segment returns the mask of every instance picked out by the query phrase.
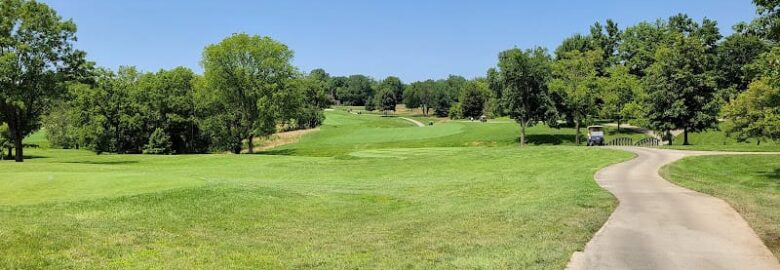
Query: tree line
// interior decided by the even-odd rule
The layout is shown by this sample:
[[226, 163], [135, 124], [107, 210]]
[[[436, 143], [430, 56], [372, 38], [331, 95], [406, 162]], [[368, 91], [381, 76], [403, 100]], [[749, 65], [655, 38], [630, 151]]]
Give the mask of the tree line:
[[393, 75], [379, 81], [365, 75], [331, 76], [322, 68], [302, 73], [290, 63], [294, 54], [287, 46], [268, 37], [236, 34], [205, 48], [201, 62], [204, 71], [201, 76], [184, 67], [143, 73], [130, 66], [114, 71], [97, 67], [86, 59], [86, 53], [74, 48], [76, 25], [70, 20], [64, 20], [45, 4], [27, 0], [0, 0], [0, 89], [0, 145], [18, 161], [23, 161], [23, 138], [44, 126], [48, 138], [55, 147], [91, 149], [96, 152], [165, 154], [216, 151], [240, 152], [245, 146], [252, 152], [254, 138], [271, 135], [281, 129], [311, 128], [320, 125], [324, 119], [322, 109], [332, 104], [363, 106], [368, 110], [394, 111], [397, 104], [420, 109], [424, 115], [457, 118], [509, 116], [520, 124], [520, 142], [525, 144], [525, 128], [542, 122], [555, 127], [565, 123], [576, 127], [578, 144], [582, 127], [599, 119], [615, 120], [619, 124], [629, 122], [667, 135], [673, 130], [684, 130], [684, 144], [688, 144], [688, 134], [722, 126], [739, 140], [780, 140], [780, 76], [779, 72], [780, 5], [777, 1], [755, 0], [758, 16], [752, 22], [735, 24], [733, 34], [723, 38], [715, 21], [708, 19], [696, 21], [684, 14], [621, 28], [612, 20], [592, 25], [588, 34], [576, 34], [564, 40], [552, 53], [540, 47], [523, 50], [514, 48], [500, 52], [496, 66], [487, 70], [485, 76], [471, 79], [451, 74], [447, 79], [418, 81], [406, 84]]
[[23, 138], [43, 127], [50, 142], [55, 147], [88, 149], [96, 152], [165, 154], [196, 153], [211, 151], [228, 151], [239, 153], [245, 146], [252, 153], [254, 138], [273, 134], [279, 130], [317, 127], [324, 121], [323, 108], [329, 105], [327, 74], [320, 70], [307, 74], [301, 72], [291, 64], [293, 53], [287, 46], [270, 38], [244, 34], [234, 34], [220, 42], [205, 47], [201, 64], [205, 72], [200, 76], [184, 66], [156, 72], [141, 72], [133, 67], [121, 67], [117, 72], [97, 67], [86, 59], [86, 52], [74, 49], [76, 26], [71, 20], [64, 20], [48, 5], [28, 0], [1, 0], [0, 5], [3, 15], [0, 19], [0, 124], [0, 146], [10, 154], [13, 149], [15, 161], [23, 161]]
[[683, 130], [683, 144], [689, 144], [688, 133], [718, 128], [721, 123], [727, 134], [735, 136], [739, 141], [755, 139], [757, 143], [767, 139], [780, 140], [780, 68], [780, 47], [777, 46], [780, 2], [755, 0], [759, 17], [749, 23], [739, 23], [733, 27], [734, 33], [724, 39], [715, 21], [706, 18], [698, 22], [683, 13], [651, 22], [644, 22], [622, 29], [613, 21], [607, 20], [605, 24], [595, 23], [587, 35], [576, 34], [564, 40], [551, 55], [546, 49], [539, 47], [526, 50], [515, 48], [499, 53], [497, 66], [488, 70], [486, 77], [487, 84], [496, 100], [493, 114], [510, 116], [521, 125], [521, 143], [525, 143], [525, 127], [544, 122], [554, 126], [564, 122], [574, 125], [577, 130], [577, 143], [580, 144], [580, 127], [599, 119], [617, 120], [618, 125], [626, 121], [655, 130], [672, 142], [671, 130]]

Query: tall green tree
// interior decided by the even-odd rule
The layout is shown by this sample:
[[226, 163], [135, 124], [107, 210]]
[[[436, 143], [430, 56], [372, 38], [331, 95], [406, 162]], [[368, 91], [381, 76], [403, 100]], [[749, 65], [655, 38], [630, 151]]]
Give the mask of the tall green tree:
[[396, 90], [392, 86], [386, 85], [382, 85], [378, 92], [376, 96], [376, 100], [375, 102], [379, 109], [383, 111], [386, 115], [390, 111], [396, 111], [397, 100], [396, 99]]
[[599, 92], [597, 80], [598, 69], [602, 60], [603, 52], [599, 49], [585, 52], [573, 51], [567, 52], [562, 54], [562, 58], [556, 60], [552, 65], [552, 75], [553, 79], [549, 81], [549, 89], [561, 97], [564, 103], [561, 107], [565, 109], [562, 113], [566, 114], [574, 121], [576, 132], [575, 142], [580, 145], [581, 130], [581, 126], [586, 120], [597, 112], [597, 105], [596, 101]]
[[729, 102], [723, 109], [723, 118], [727, 120], [725, 124], [727, 134], [731, 136], [736, 135], [737, 140], [744, 141], [751, 138], [756, 139], [757, 145], [764, 139], [780, 140], [780, 64], [780, 47], [775, 47], [770, 51], [763, 54], [749, 67], [757, 73], [758, 78], [749, 85], [748, 89]]
[[420, 108], [425, 116], [429, 115], [430, 109], [434, 107], [435, 101], [435, 94], [437, 90], [436, 82], [432, 80], [427, 80], [420, 82], [414, 82], [410, 84], [407, 88], [404, 93], [404, 104], [409, 108]]
[[347, 78], [345, 86], [338, 89], [337, 95], [342, 104], [356, 106], [364, 106], [374, 95], [374, 89], [373, 87], [374, 81], [370, 78], [366, 76], [357, 74], [359, 75], [352, 75]]
[[719, 107], [715, 95], [715, 77], [707, 66], [707, 56], [705, 46], [700, 39], [677, 34], [671, 46], [663, 46], [656, 51], [655, 62], [648, 70], [648, 75], [644, 79], [644, 83], [648, 96], [647, 113], [646, 117], [650, 128], [666, 133], [672, 130], [682, 129], [684, 133], [684, 144], [688, 144], [688, 133], [701, 131], [715, 126]]
[[490, 93], [486, 83], [478, 81], [469, 81], [466, 85], [464, 90], [461, 94], [460, 101], [460, 111], [463, 117], [471, 117], [478, 118], [483, 115], [487, 102], [490, 97]]
[[403, 83], [398, 77], [393, 76], [389, 76], [383, 80], [382, 81], [379, 86], [379, 89], [386, 88], [391, 89], [394, 94], [397, 101], [403, 100], [403, 94], [405, 89], [405, 85]]
[[633, 110], [631, 104], [636, 104], [636, 106], [641, 106], [643, 91], [641, 80], [630, 73], [627, 67], [621, 65], [617, 65], [607, 69], [607, 77], [598, 77], [598, 81], [600, 92], [599, 96], [603, 103], [600, 109], [600, 115], [606, 118], [615, 120], [617, 123], [617, 129], [620, 130], [620, 125], [627, 120], [637, 116]]
[[769, 45], [761, 38], [757, 35], [744, 31], [737, 31], [724, 39], [717, 48], [717, 68], [715, 69], [718, 73], [718, 85], [720, 97], [726, 101], [730, 100], [740, 93], [745, 91], [756, 75], [744, 67], [753, 62], [763, 53], [769, 50]]
[[515, 48], [499, 53], [498, 68], [501, 80], [501, 85], [505, 88], [502, 92], [502, 101], [510, 117], [519, 123], [521, 128], [520, 137], [520, 145], [526, 145], [526, 128], [540, 121], [552, 121], [555, 117], [556, 112], [547, 86], [550, 76], [550, 66], [551, 58], [543, 48], [537, 48], [525, 51]]
[[[225, 120], [231, 123], [222, 123], [226, 126], [234, 125], [238, 136], [247, 140], [249, 152], [253, 152], [253, 139], [257, 136], [266, 136], [276, 132], [276, 125], [281, 117], [279, 113], [280, 107], [285, 106], [276, 101], [296, 71], [290, 63], [294, 53], [285, 45], [268, 37], [252, 36], [245, 34], [235, 34], [216, 44], [207, 46], [204, 50], [202, 64], [204, 71], [205, 87], [201, 90], [210, 92], [203, 95], [211, 98], [225, 108], [235, 108], [234, 112], [223, 112], [229, 115], [228, 119], [223, 119], [216, 115], [208, 116], [216, 119]], [[233, 152], [240, 152], [241, 140], [229, 143]], [[211, 133], [222, 136], [220, 131]], [[236, 139], [228, 137], [226, 139]]]
[[45, 4], [34, 1], [22, 0], [2, 0], [0, 5], [0, 77], [0, 122], [7, 123], [15, 151], [15, 160], [20, 163], [24, 160], [22, 140], [30, 133], [40, 128], [42, 115], [46, 114], [52, 103], [65, 92], [65, 82], [72, 80], [91, 65], [84, 60], [85, 54], [72, 46], [76, 40], [76, 25], [70, 20], [63, 20], [55, 11]]
[[755, 20], [755, 24], [760, 27], [760, 33], [766, 38], [776, 42], [780, 41], [780, 0], [752, 0], [757, 7], [757, 12], [760, 16]]

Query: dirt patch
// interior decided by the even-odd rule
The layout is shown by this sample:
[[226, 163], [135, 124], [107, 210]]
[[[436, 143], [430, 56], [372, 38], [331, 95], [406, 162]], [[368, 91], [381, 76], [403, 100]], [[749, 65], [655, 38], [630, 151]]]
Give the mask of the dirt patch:
[[[319, 130], [319, 128], [314, 128], [312, 129], [307, 129], [290, 131], [282, 132], [277, 133], [266, 138], [256, 138], [253, 140], [254, 146], [254, 152], [264, 151], [280, 146], [297, 142], [301, 137], [305, 135]], [[246, 153], [248, 152], [245, 148], [241, 153]]]

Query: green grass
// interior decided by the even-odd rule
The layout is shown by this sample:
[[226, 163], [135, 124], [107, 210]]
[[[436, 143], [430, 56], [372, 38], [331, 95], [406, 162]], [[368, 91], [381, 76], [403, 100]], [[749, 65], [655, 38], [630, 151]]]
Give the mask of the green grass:
[[593, 173], [602, 166], [629, 158], [630, 154], [602, 149], [562, 147], [506, 148], [459, 148], [382, 149], [357, 152], [340, 158], [250, 155], [198, 155], [188, 156], [94, 155], [80, 151], [30, 150], [38, 157], [23, 164], [5, 162], [0, 164], [0, 268], [149, 268], [176, 269], [233, 267], [238, 268], [405, 268], [562, 269], [573, 251], [580, 250], [613, 210], [616, 201], [593, 182]]
[[770, 141], [766, 142], [762, 142], [759, 146], [754, 139], [749, 140], [746, 142], [738, 142], [735, 138], [726, 136], [725, 132], [718, 130], [708, 130], [708, 131], [697, 133], [689, 133], [689, 143], [692, 145], [682, 145], [683, 141], [683, 135], [676, 136], [674, 142], [675, 145], [667, 146], [665, 147], [674, 149], [689, 150], [720, 151], [735, 151], [758, 152], [780, 152], [780, 142], [774, 142]]
[[[415, 126], [409, 122], [395, 117], [380, 117], [373, 115], [355, 115], [340, 111], [333, 111], [326, 114], [325, 124], [319, 132], [313, 133], [304, 137], [296, 144], [279, 147], [265, 153], [272, 154], [302, 155], [313, 156], [337, 156], [368, 149], [397, 148], [443, 147], [496, 146], [516, 146], [519, 138], [519, 125], [510, 120], [497, 120], [487, 123], [476, 121], [443, 121], [421, 128]], [[575, 145], [575, 130], [571, 128], [551, 128], [544, 125], [537, 125], [527, 129], [527, 140], [530, 145]], [[621, 133], [608, 132], [607, 136], [608, 140], [615, 137], [632, 137], [636, 141], [646, 135], [624, 131]]]
[[721, 198], [728, 202], [742, 215], [775, 255], [780, 259], [780, 203], [780, 156], [752, 155], [754, 156], [706, 156], [686, 158], [663, 168], [661, 172], [665, 178], [682, 186]]

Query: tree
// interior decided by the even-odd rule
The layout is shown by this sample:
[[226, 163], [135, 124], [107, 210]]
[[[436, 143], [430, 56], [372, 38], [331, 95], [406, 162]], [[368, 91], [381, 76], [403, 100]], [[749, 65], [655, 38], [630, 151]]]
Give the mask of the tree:
[[434, 93], [434, 113], [439, 117], [447, 117], [449, 114], [449, 110], [451, 106], [451, 99], [446, 91], [439, 90]]
[[447, 95], [452, 101], [457, 102], [468, 81], [464, 77], [456, 75], [449, 75], [448, 77], [441, 87], [445, 91]]
[[389, 76], [383, 80], [379, 85], [379, 89], [386, 88], [390, 89], [393, 92], [395, 96], [395, 100], [399, 101], [403, 100], [403, 95], [405, 88], [405, 86], [401, 80], [397, 77], [391, 76]]
[[144, 119], [143, 136], [148, 138], [152, 132], [159, 128], [166, 132], [172, 142], [171, 153], [192, 153], [203, 152], [206, 148], [195, 114], [194, 88], [192, 82], [195, 75], [190, 69], [183, 67], [178, 67], [170, 70], [161, 70], [155, 73], [149, 73], [143, 74], [138, 78], [137, 87], [132, 87], [131, 100], [139, 109]]
[[501, 82], [504, 88], [502, 92], [502, 101], [510, 117], [519, 123], [521, 128], [520, 137], [520, 144], [525, 146], [525, 132], [527, 127], [541, 121], [555, 119], [555, 110], [547, 86], [550, 74], [550, 57], [542, 47], [524, 51], [515, 48], [499, 53], [499, 59], [498, 66]]
[[760, 16], [755, 20], [755, 24], [760, 27], [760, 33], [766, 38], [776, 42], [780, 40], [780, 1], [776, 0], [752, 0], [757, 7], [757, 12]]
[[63, 20], [55, 11], [44, 4], [33, 1], [21, 0], [5, 0], [0, 3], [1, 14], [0, 19], [0, 90], [0, 122], [8, 123], [8, 129], [15, 147], [15, 161], [22, 162], [24, 158], [22, 140], [29, 134], [41, 126], [40, 117], [46, 114], [52, 103], [65, 92], [65, 82], [72, 80], [91, 65], [84, 60], [85, 54], [73, 48], [73, 44], [76, 40], [76, 25], [70, 20]]
[[654, 24], [646, 22], [641, 22], [638, 24], [625, 29], [622, 35], [622, 42], [619, 46], [619, 57], [624, 64], [629, 70], [631, 74], [641, 77], [645, 76], [645, 70], [655, 61], [655, 53], [658, 47], [669, 42], [667, 32], [664, 28], [663, 23], [659, 21]]
[[373, 80], [367, 76], [361, 75], [352, 75], [347, 78], [345, 86], [338, 89], [337, 95], [342, 103], [346, 105], [359, 106], [366, 105], [370, 98], [374, 96], [374, 90], [372, 86]]
[[751, 83], [747, 91], [738, 95], [738, 96], [723, 108], [723, 117], [726, 119], [725, 128], [726, 133], [730, 136], [734, 135], [738, 141], [745, 141], [752, 138], [756, 139], [756, 143], [760, 144], [761, 140], [767, 139], [776, 140], [780, 140], [780, 88], [770, 85], [769, 79], [760, 79]]
[[758, 79], [751, 83], [746, 91], [740, 94], [723, 108], [723, 116], [726, 120], [725, 126], [728, 135], [736, 135], [737, 141], [744, 141], [750, 138], [755, 138], [758, 145], [764, 139], [780, 140], [780, 65], [780, 47], [775, 47], [770, 51], [763, 54], [751, 65], [751, 69], [757, 71]]
[[630, 104], [641, 102], [639, 98], [642, 94], [643, 90], [640, 79], [630, 73], [627, 67], [619, 65], [607, 69], [607, 77], [599, 77], [600, 96], [603, 103], [600, 110], [601, 116], [606, 118], [616, 120], [619, 132], [621, 123], [635, 115], [631, 108]]
[[386, 115], [388, 111], [395, 111], [397, 103], [396, 98], [396, 89], [393, 88], [387, 85], [383, 85], [380, 89], [376, 96], [377, 97], [376, 104]]
[[478, 118], [484, 114], [485, 105], [490, 97], [490, 94], [486, 84], [478, 81], [469, 81], [463, 91], [460, 98], [460, 116]]
[[597, 80], [598, 66], [602, 59], [603, 53], [600, 49], [584, 52], [572, 51], [561, 54], [562, 58], [556, 60], [552, 65], [552, 73], [553, 77], [548, 86], [550, 90], [558, 95], [562, 98], [564, 111], [574, 122], [576, 131], [575, 143], [580, 144], [581, 131], [580, 129], [585, 120], [592, 116], [597, 110], [596, 101], [598, 90]]
[[650, 127], [665, 134], [671, 130], [682, 129], [684, 133], [684, 144], [688, 144], [688, 133], [700, 131], [713, 127], [717, 121], [716, 116], [719, 108], [715, 98], [715, 76], [706, 67], [707, 62], [704, 44], [700, 39], [677, 34], [671, 46], [663, 46], [656, 51], [655, 62], [648, 70], [648, 75], [644, 79], [644, 83], [648, 96], [648, 106], [646, 118]]
[[405, 91], [404, 96], [404, 104], [409, 108], [421, 108], [424, 115], [429, 115], [430, 108], [434, 106], [435, 95], [437, 86], [435, 81], [431, 80], [427, 80], [422, 82], [415, 82], [411, 84]]
[[726, 101], [730, 100], [740, 93], [746, 90], [748, 86], [753, 80], [756, 74], [751, 73], [745, 66], [755, 61], [760, 55], [768, 50], [769, 46], [759, 36], [745, 32], [737, 32], [727, 37], [717, 48], [717, 67], [715, 70], [719, 72], [718, 79], [719, 96]]
[[[218, 103], [223, 110], [215, 111], [216, 115], [209, 115], [210, 121], [222, 122], [222, 126], [208, 126], [219, 129], [234, 129], [234, 136], [227, 136], [221, 131], [211, 130], [213, 136], [225, 136], [217, 140], [235, 140], [239, 137], [247, 140], [249, 152], [253, 152], [253, 140], [255, 136], [266, 136], [275, 132], [277, 123], [280, 119], [279, 109], [285, 105], [275, 101], [296, 71], [290, 62], [294, 54], [287, 46], [268, 37], [252, 36], [245, 34], [234, 34], [217, 44], [207, 46], [204, 50], [202, 64], [204, 71], [205, 86], [201, 90], [205, 92], [203, 96], [212, 99], [211, 104]], [[228, 143], [234, 153], [240, 152], [241, 140]]]

